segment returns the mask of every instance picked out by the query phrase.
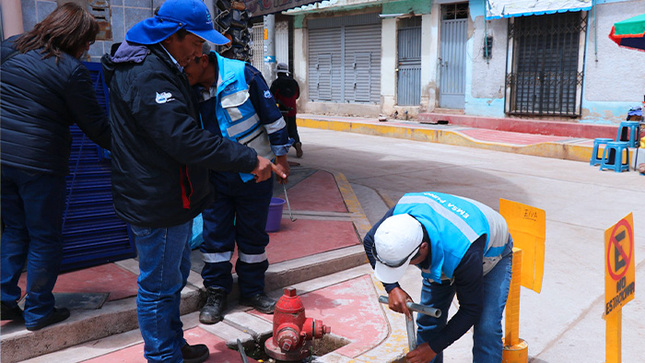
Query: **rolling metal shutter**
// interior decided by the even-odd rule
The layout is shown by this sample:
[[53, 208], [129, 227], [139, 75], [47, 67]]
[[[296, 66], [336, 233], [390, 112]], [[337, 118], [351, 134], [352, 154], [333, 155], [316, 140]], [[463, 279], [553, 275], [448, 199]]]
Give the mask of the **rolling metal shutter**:
[[381, 25], [378, 14], [372, 13], [353, 16], [319, 19], [311, 19], [308, 25], [309, 33], [309, 53], [308, 64], [310, 101], [316, 101], [376, 104], [380, 102]]
[[[73, 137], [70, 159], [70, 173], [67, 179], [67, 193], [65, 210], [63, 218], [63, 252], [62, 271], [71, 270], [134, 257], [136, 256], [136, 250], [125, 223], [117, 217], [114, 211], [112, 196], [110, 162], [105, 158], [106, 152], [93, 142], [75, 125], [70, 128]], [[100, 63], [84, 63], [90, 72], [100, 106], [107, 112], [108, 94], [107, 88], [103, 81], [102, 72]]]

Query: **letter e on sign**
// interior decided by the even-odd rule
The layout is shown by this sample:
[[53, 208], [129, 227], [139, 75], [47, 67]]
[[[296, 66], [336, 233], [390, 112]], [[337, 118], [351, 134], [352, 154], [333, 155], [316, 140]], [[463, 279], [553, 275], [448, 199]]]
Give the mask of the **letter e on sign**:
[[619, 309], [634, 298], [635, 286], [635, 272], [633, 215], [631, 213], [614, 225], [605, 231], [605, 314], [608, 315]]

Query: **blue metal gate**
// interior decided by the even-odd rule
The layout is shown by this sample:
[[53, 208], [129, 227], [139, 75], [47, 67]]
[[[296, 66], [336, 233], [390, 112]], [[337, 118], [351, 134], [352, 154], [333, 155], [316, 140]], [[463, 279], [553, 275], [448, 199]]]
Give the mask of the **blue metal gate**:
[[414, 17], [412, 18], [402, 19], [399, 23], [397, 39], [398, 49], [398, 63], [397, 70], [398, 74], [397, 85], [397, 104], [400, 106], [415, 106], [420, 104], [421, 92], [421, 17]]
[[[70, 129], [72, 136], [72, 147], [70, 157], [70, 174], [67, 178], [67, 196], [63, 220], [63, 252], [62, 271], [77, 269], [132, 257], [136, 256], [136, 251], [126, 224], [115, 215], [111, 189], [111, 179], [110, 162], [105, 157], [105, 152], [88, 138], [75, 124]], [[107, 88], [103, 81], [100, 63], [84, 63], [90, 72], [99, 103], [107, 113], [108, 96]]]
[[439, 107], [446, 108], [463, 109], [465, 104], [465, 82], [466, 60], [467, 19], [459, 18], [461, 19], [444, 19], [441, 23], [441, 36], [440, 45], [441, 49], [440, 66], [440, 76]]

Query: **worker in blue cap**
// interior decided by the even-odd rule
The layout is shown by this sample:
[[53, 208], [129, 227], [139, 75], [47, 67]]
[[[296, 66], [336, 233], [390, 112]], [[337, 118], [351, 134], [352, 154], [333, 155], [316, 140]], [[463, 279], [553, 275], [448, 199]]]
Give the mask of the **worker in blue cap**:
[[287, 176], [267, 159], [257, 154], [255, 150], [204, 130], [183, 67], [202, 53], [202, 45], [206, 40], [216, 44], [226, 44], [229, 40], [214, 30], [210, 13], [202, 0], [166, 0], [154, 17], [136, 23], [127, 33], [124, 42], [113, 46], [111, 54], [106, 54], [102, 60], [105, 78], [110, 90], [110, 116], [112, 124], [112, 185], [115, 210], [118, 216], [130, 224], [137, 248], [140, 272], [138, 280], [137, 311], [139, 325], [144, 342], [144, 355], [148, 362], [202, 362], [208, 359], [209, 351], [205, 344], [190, 345], [184, 340], [180, 313], [181, 292], [186, 284], [191, 265], [189, 244], [192, 230], [192, 219], [213, 202], [213, 193], [208, 177], [209, 169], [214, 170], [252, 173], [257, 183], [271, 178], [273, 169], [280, 178]]

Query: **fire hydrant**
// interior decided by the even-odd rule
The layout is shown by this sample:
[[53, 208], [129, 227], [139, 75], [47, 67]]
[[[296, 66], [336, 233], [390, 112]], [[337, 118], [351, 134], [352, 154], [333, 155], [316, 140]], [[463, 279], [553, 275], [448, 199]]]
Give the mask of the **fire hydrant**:
[[331, 328], [323, 324], [322, 321], [305, 317], [305, 308], [300, 298], [297, 294], [295, 288], [284, 288], [284, 295], [277, 301], [273, 319], [273, 337], [269, 339], [265, 342], [265, 352], [271, 357], [278, 360], [291, 361], [300, 361], [307, 357], [310, 353], [311, 345], [311, 340], [322, 338], [324, 334], [330, 334]]

